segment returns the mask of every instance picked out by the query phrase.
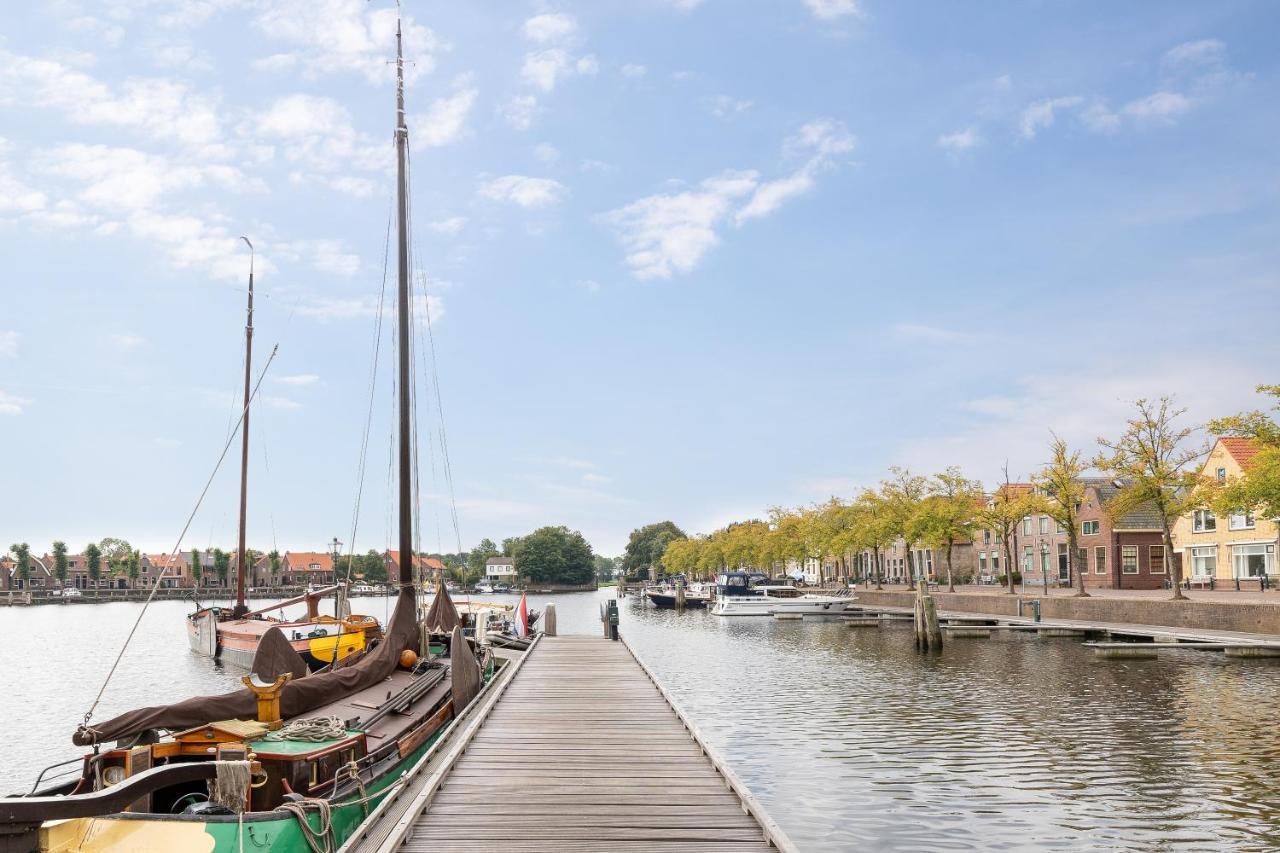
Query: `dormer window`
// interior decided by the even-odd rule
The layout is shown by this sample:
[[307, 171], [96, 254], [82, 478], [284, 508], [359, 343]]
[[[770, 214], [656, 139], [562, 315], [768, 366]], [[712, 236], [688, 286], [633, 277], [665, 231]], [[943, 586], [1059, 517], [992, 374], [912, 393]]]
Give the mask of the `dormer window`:
[[1216, 469], [1216, 477], [1217, 481], [1221, 484], [1225, 484], [1226, 480], [1226, 470], [1223, 466]]

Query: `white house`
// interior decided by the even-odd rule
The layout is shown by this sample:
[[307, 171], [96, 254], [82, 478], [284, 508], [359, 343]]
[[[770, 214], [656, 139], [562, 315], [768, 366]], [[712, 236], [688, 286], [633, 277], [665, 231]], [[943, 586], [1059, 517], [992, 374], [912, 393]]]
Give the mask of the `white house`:
[[486, 580], [492, 583], [502, 583], [513, 584], [517, 578], [512, 558], [507, 556], [489, 557], [486, 563]]

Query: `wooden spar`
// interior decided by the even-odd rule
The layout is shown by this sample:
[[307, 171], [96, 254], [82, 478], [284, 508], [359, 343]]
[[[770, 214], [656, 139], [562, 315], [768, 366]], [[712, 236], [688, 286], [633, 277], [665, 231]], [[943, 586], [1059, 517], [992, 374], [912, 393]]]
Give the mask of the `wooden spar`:
[[253, 263], [253, 246], [247, 237], [240, 237], [251, 249], [248, 291], [247, 316], [245, 334], [244, 405], [241, 424], [242, 448], [238, 532], [236, 602], [232, 615], [238, 619], [248, 611], [245, 601], [246, 532], [247, 502], [247, 481], [249, 454], [249, 425], [251, 390], [251, 373], [253, 321], [254, 272]]
[[[339, 584], [303, 594], [274, 604], [268, 607], [245, 613], [245, 618], [275, 611], [299, 602], [309, 600], [316, 600], [339, 589]], [[312, 608], [309, 608], [309, 618], [315, 618], [310, 612]]]
[[402, 35], [398, 19], [396, 36], [397, 110], [396, 143], [397, 163], [398, 273], [398, 344], [399, 442], [398, 537], [400, 554], [399, 579], [401, 589], [410, 588], [414, 585], [411, 493], [411, 411], [410, 302], [408, 268], [407, 198], [406, 165], [408, 129], [405, 122]]

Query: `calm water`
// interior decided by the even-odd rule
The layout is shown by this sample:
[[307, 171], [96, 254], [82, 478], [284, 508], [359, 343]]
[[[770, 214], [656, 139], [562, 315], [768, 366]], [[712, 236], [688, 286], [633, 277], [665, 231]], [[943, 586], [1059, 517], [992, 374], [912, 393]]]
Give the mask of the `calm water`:
[[[1220, 655], [1183, 652], [1154, 661], [1096, 661], [1076, 640], [1017, 637], [952, 642], [939, 657], [918, 657], [906, 628], [854, 629], [835, 621], [781, 622], [651, 610], [629, 599], [622, 606], [622, 630], [793, 838], [806, 850], [990, 850], [994, 849], [1271, 850], [1280, 848], [1280, 666], [1266, 662], [1228, 661]], [[0, 761], [0, 791], [23, 788], [43, 764], [76, 754], [68, 738], [96, 692], [140, 604], [0, 609], [0, 715], [22, 723], [23, 738], [9, 737]], [[189, 653], [183, 627], [184, 602], [153, 604], [95, 719], [132, 707], [236, 686], [239, 675]], [[560, 632], [595, 633], [602, 593], [556, 596]], [[383, 618], [388, 599], [357, 601], [357, 609]], [[534, 608], [554, 597], [533, 596]]]

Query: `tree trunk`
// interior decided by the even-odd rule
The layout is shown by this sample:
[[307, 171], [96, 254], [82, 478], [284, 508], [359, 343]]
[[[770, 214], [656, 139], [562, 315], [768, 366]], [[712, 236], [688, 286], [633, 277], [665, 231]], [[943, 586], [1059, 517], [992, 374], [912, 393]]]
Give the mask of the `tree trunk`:
[[873, 555], [875, 582], [877, 590], [883, 590], [882, 579], [882, 565], [880, 548], [877, 545], [873, 550]]
[[905, 564], [908, 582], [908, 589], [913, 591], [916, 589], [915, 576], [915, 569], [912, 549], [908, 546], [904, 546], [904, 550], [906, 555]]
[[948, 591], [954, 593], [955, 589], [952, 567], [952, 557], [953, 541], [948, 538], [947, 547], [947, 569]]
[[1074, 597], [1088, 597], [1091, 595], [1086, 591], [1085, 580], [1085, 572], [1088, 562], [1077, 568], [1074, 563], [1079, 551], [1075, 527], [1071, 525], [1068, 536], [1068, 564], [1069, 572], [1075, 571], [1077, 591]]
[[1014, 578], [1014, 570], [1015, 566], [1013, 557], [1014, 547], [1012, 534], [1005, 534], [1003, 543], [1006, 557], [1006, 573], [1008, 584], [1007, 594], [1016, 594]]
[[1172, 581], [1173, 592], [1172, 600], [1182, 600], [1188, 598], [1182, 593], [1181, 582], [1181, 565], [1174, 565], [1171, 533], [1167, 517], [1165, 517], [1162, 524], [1164, 549], [1165, 569]]

